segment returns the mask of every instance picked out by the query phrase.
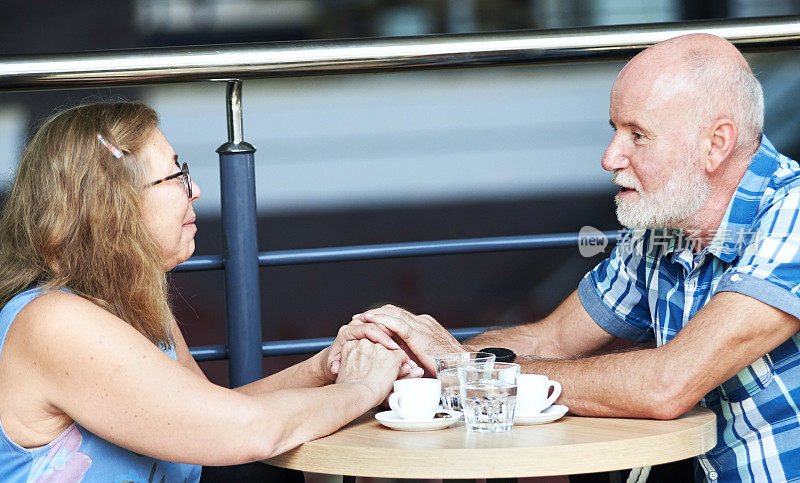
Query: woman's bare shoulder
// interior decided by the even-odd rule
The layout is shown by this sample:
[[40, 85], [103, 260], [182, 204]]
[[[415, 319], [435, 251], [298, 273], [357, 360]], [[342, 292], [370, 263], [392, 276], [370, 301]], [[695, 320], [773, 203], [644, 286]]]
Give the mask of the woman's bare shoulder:
[[66, 364], [73, 364], [76, 358], [83, 356], [98, 358], [97, 350], [101, 348], [120, 350], [126, 349], [144, 353], [161, 352], [150, 341], [128, 324], [113, 314], [87, 299], [73, 293], [62, 291], [51, 291], [41, 295], [32, 301], [21, 310], [12, 325], [6, 343], [12, 351], [36, 361], [39, 370], [58, 372]]
[[43, 292], [24, 307], [20, 312], [40, 316], [47, 315], [48, 311], [55, 310], [61, 310], [73, 308], [77, 310], [91, 310], [94, 308], [102, 310], [100, 307], [81, 296], [66, 290], [49, 290], [43, 289]]
[[42, 294], [23, 307], [17, 316], [12, 326], [22, 331], [32, 331], [37, 332], [39, 336], [46, 335], [41, 333], [42, 329], [46, 332], [67, 330], [78, 331], [84, 328], [90, 328], [97, 323], [106, 324], [115, 319], [121, 323], [125, 323], [111, 313], [85, 298], [70, 292], [59, 290], [52, 290]]

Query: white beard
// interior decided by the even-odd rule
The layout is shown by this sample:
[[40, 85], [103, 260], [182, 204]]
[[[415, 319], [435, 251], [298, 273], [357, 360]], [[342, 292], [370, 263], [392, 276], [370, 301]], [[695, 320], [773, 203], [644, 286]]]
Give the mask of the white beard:
[[637, 180], [631, 175], [618, 171], [614, 175], [613, 181], [624, 186], [634, 188], [639, 194], [640, 198], [635, 201], [621, 201], [619, 196], [615, 197], [617, 219], [622, 225], [629, 228], [678, 228], [677, 224], [693, 215], [705, 204], [710, 192], [710, 184], [705, 173], [697, 169], [697, 158], [687, 155], [684, 160], [661, 189], [653, 193], [643, 193]]

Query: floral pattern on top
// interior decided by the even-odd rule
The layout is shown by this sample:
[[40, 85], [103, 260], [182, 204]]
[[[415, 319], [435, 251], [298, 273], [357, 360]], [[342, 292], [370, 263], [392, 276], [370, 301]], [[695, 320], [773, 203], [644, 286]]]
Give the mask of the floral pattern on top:
[[54, 443], [46, 455], [36, 458], [33, 462], [27, 481], [29, 483], [72, 482], [80, 482], [92, 464], [92, 459], [86, 454], [79, 451], [83, 438], [81, 432], [74, 424], [59, 442]]

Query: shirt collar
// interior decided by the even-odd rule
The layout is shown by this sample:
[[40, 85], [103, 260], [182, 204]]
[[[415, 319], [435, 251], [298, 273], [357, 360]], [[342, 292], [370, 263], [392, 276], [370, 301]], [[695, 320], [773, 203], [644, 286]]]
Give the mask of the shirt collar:
[[721, 223], [708, 247], [708, 251], [727, 263], [731, 261], [742, 251], [742, 247], [753, 235], [750, 231], [765, 191], [777, 168], [779, 155], [767, 137], [762, 135], [762, 141], [748, 168], [738, 186], [727, 208]]
[[[727, 263], [733, 260], [740, 253], [741, 246], [749, 240], [749, 231], [758, 209], [765, 190], [777, 167], [779, 154], [766, 136], [762, 136], [761, 144], [752, 159], [730, 202], [720, 225], [706, 250]], [[661, 235], [665, 240], [670, 239], [663, 249], [665, 255], [691, 248], [691, 241], [683, 236], [681, 230], [673, 229], [654, 230], [654, 235]]]

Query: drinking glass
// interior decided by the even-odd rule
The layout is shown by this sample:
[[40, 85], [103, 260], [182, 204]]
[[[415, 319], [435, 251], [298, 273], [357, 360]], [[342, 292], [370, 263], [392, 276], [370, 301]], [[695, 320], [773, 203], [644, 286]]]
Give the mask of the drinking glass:
[[452, 353], [441, 354], [434, 357], [437, 378], [441, 381], [442, 387], [442, 394], [441, 403], [443, 408], [449, 410], [462, 411], [459, 399], [459, 383], [457, 369], [458, 366], [464, 364], [482, 364], [487, 367], [492, 367], [495, 360], [495, 355], [490, 353], [482, 352], [458, 352]]
[[466, 364], [458, 366], [457, 370], [460, 388], [460, 399], [467, 431], [478, 432], [501, 432], [510, 431], [513, 427], [513, 423], [520, 366], [513, 363], [494, 363], [491, 368], [484, 364]]

